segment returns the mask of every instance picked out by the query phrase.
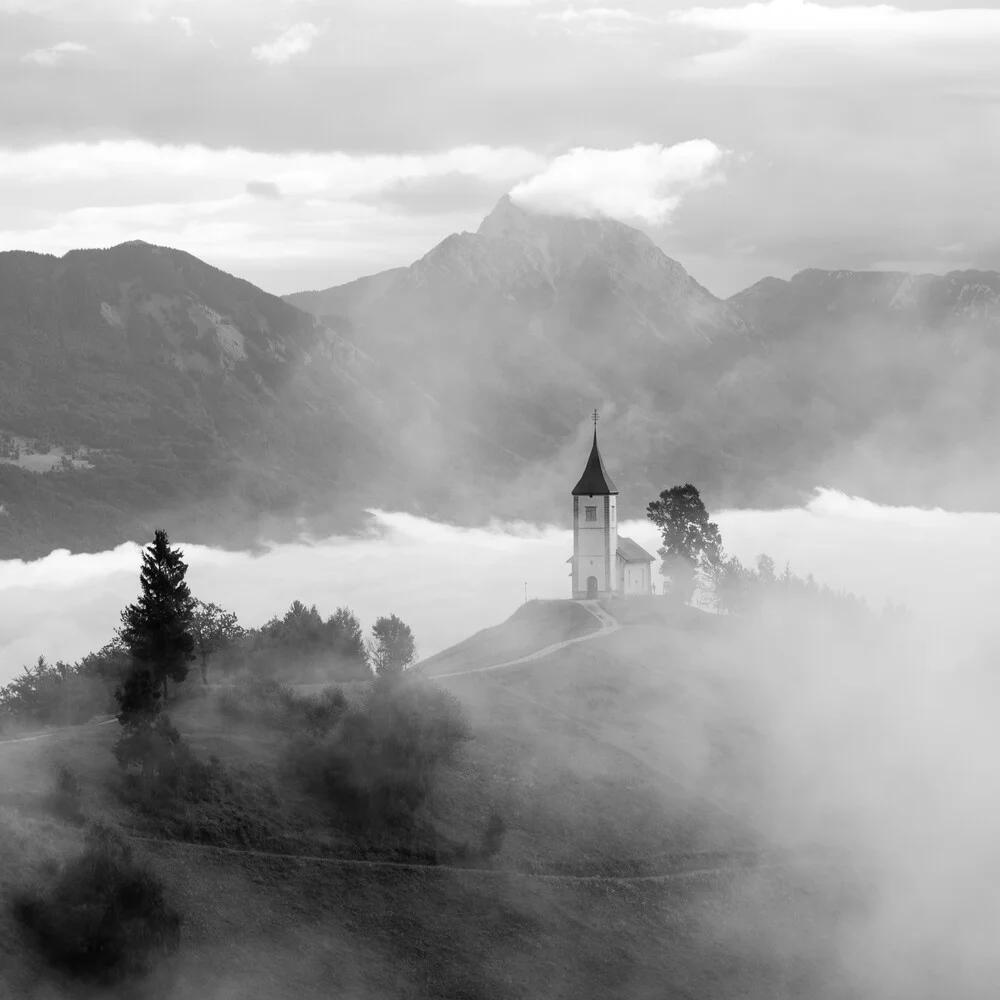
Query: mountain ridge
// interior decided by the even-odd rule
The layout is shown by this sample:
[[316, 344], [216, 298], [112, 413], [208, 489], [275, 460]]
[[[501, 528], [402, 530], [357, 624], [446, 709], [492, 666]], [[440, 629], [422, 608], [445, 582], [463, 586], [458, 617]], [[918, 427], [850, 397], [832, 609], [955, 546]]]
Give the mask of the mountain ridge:
[[1000, 274], [972, 270], [936, 275], [804, 269], [789, 279], [767, 278], [726, 299], [715, 297], [641, 231], [617, 221], [530, 214], [505, 197], [472, 233], [451, 234], [413, 263], [325, 290], [277, 297], [179, 250], [138, 241], [57, 255], [10, 251], [0, 254], [0, 558], [37, 556], [57, 548], [102, 548], [147, 537], [155, 523], [183, 532], [187, 540], [244, 546], [263, 535], [287, 537], [360, 526], [365, 506], [401, 509], [466, 525], [498, 517], [556, 522], [565, 517], [565, 495], [586, 459], [586, 414], [602, 408], [601, 443], [622, 493], [622, 517], [642, 516], [646, 501], [674, 482], [695, 482], [713, 507], [790, 505], [803, 501], [820, 482], [885, 503], [990, 508], [1000, 503], [1000, 481], [988, 471], [1000, 458], [992, 380], [999, 376]]

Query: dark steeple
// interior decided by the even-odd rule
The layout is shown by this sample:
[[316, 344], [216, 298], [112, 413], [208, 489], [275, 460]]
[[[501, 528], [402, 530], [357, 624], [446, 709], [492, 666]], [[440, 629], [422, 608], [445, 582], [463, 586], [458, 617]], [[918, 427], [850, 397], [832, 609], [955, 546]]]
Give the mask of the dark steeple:
[[572, 496], [617, 495], [618, 491], [606, 470], [598, 447], [596, 426], [597, 420], [597, 410], [594, 414], [595, 429], [592, 449], [584, 473], [572, 492]]

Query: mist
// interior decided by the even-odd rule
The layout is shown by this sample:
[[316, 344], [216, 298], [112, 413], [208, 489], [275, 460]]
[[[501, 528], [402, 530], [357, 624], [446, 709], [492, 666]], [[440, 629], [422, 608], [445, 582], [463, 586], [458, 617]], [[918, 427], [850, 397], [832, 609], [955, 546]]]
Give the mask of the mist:
[[[507, 617], [526, 599], [567, 597], [571, 532], [556, 527], [500, 522], [481, 528], [459, 528], [410, 515], [375, 510], [364, 534], [270, 546], [261, 554], [229, 552], [173, 540], [184, 548], [193, 595], [234, 610], [245, 627], [258, 626], [298, 599], [328, 615], [339, 606], [348, 605], [367, 627], [381, 614], [396, 613], [414, 628], [420, 657], [427, 657]], [[727, 551], [749, 564], [763, 551], [801, 576], [812, 573], [818, 582], [862, 596], [877, 611], [888, 601], [904, 604], [919, 621], [936, 623], [929, 632], [952, 650], [972, 648], [992, 629], [991, 593], [1000, 538], [1000, 515], [886, 507], [821, 488], [806, 507], [772, 511], [730, 510], [716, 514]], [[123, 607], [137, 597], [141, 547], [127, 544], [99, 554], [71, 554], [61, 549], [38, 561], [0, 561], [0, 588], [8, 613], [0, 624], [0, 683], [40, 656], [72, 662], [110, 640]], [[655, 529], [646, 521], [626, 521], [620, 530], [654, 554], [659, 546]]]

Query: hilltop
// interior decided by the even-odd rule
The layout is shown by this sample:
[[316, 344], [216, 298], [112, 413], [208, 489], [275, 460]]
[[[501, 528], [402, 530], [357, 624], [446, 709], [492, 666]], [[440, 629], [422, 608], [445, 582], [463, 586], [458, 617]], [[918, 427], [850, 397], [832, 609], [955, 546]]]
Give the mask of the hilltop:
[[[542, 602], [424, 665], [425, 671], [455, 674], [435, 682], [458, 695], [470, 718], [472, 737], [442, 772], [424, 809], [442, 844], [476, 840], [489, 814], [501, 815], [507, 828], [499, 850], [488, 862], [372, 863], [311, 827], [299, 827], [294, 854], [142, 839], [143, 821], [106, 792], [114, 770], [109, 749], [115, 726], [86, 726], [41, 740], [0, 745], [3, 791], [0, 832], [5, 847], [0, 874], [6, 891], [25, 877], [24, 852], [36, 863], [73, 850], [80, 833], [45, 812], [44, 791], [53, 762], [71, 762], [83, 784], [85, 805], [137, 830], [132, 844], [166, 881], [170, 901], [186, 914], [181, 953], [161, 982], [165, 1000], [220, 997], [328, 996], [331, 989], [359, 997], [493, 998], [699, 996], [773, 998], [819, 995], [827, 973], [823, 940], [842, 920], [843, 897], [829, 894], [825, 871], [796, 864], [768, 830], [754, 811], [761, 737], [740, 713], [742, 694], [727, 623], [654, 600], [607, 605], [627, 627], [595, 630], [573, 602]], [[220, 716], [211, 695], [176, 705], [173, 718], [199, 755], [270, 771], [280, 758], [281, 735]], [[40, 971], [5, 916], [2, 992], [15, 998], [34, 996]], [[577, 639], [554, 653], [508, 669], [482, 670], [491, 660], [525, 648], [529, 641], [549, 646]], [[53, 998], [85, 995], [56, 982]]]

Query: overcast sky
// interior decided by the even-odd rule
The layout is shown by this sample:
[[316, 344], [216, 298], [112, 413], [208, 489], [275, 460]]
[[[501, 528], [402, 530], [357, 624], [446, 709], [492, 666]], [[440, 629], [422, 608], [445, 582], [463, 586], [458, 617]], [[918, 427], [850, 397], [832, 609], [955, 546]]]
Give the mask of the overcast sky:
[[704, 0], [705, 7], [672, 0], [205, 0], [0, 0], [0, 248], [57, 252], [137, 238], [180, 247], [277, 293], [320, 287], [413, 261], [451, 232], [475, 228], [503, 192], [512, 190], [526, 204], [580, 213], [607, 212], [640, 226], [711, 290], [725, 296], [769, 273], [785, 277], [804, 267], [929, 269], [1000, 268], [1000, 4], [961, 8], [945, 0], [901, 0], [894, 6], [842, 2]]

